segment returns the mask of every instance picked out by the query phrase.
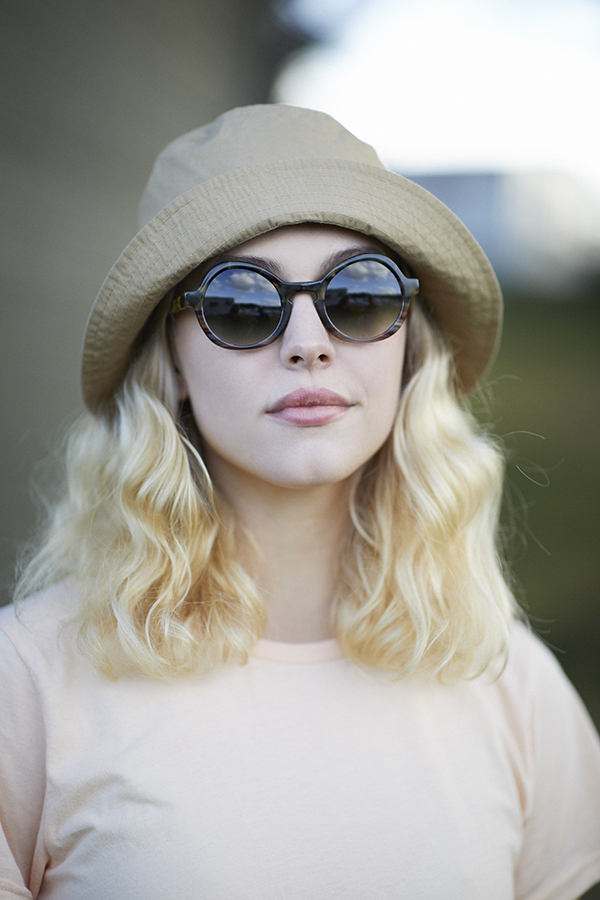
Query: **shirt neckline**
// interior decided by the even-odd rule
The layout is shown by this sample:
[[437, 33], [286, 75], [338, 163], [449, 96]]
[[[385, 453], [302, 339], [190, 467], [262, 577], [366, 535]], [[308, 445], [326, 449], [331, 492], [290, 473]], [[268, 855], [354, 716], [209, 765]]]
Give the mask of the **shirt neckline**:
[[339, 645], [335, 639], [328, 639], [314, 642], [296, 643], [283, 642], [264, 639], [260, 639], [252, 650], [251, 655], [254, 658], [278, 663], [300, 665], [321, 663], [335, 661], [343, 658], [343, 654]]

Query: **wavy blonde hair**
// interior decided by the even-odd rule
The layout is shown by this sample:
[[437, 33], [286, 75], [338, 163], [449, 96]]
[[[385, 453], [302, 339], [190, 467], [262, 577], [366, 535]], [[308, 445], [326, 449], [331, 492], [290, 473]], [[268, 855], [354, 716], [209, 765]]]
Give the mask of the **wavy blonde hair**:
[[[193, 421], [178, 408], [169, 345], [165, 303], [154, 313], [121, 388], [101, 414], [85, 414], [72, 430], [66, 452], [66, 492], [55, 508], [39, 550], [24, 570], [17, 589], [18, 599], [70, 575], [77, 581], [83, 602], [75, 623], [80, 646], [102, 674], [113, 678], [126, 666], [158, 678], [205, 669], [227, 660], [242, 664], [266, 628], [266, 613], [256, 585], [237, 559], [236, 521], [215, 491], [203, 462]], [[510, 621], [517, 610], [496, 548], [504, 465], [503, 456], [495, 442], [456, 399], [452, 354], [439, 333], [417, 306], [411, 311], [404, 383], [397, 418], [390, 437], [373, 459], [354, 476], [350, 505], [352, 526], [342, 558], [340, 588], [333, 610], [334, 631], [348, 659], [402, 677], [424, 663], [446, 681], [475, 676], [507, 652]]]

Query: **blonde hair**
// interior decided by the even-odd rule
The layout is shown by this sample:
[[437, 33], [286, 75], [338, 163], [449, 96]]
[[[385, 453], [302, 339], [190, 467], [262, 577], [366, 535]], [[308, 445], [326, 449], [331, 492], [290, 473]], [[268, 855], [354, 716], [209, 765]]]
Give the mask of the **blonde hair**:
[[[84, 415], [69, 436], [66, 459], [66, 491], [53, 513], [39, 551], [25, 569], [17, 589], [18, 599], [70, 575], [76, 579], [83, 600], [76, 622], [80, 646], [102, 674], [114, 678], [125, 665], [159, 678], [208, 668], [228, 659], [242, 664], [266, 627], [266, 613], [255, 584], [236, 554], [236, 524], [229, 509], [214, 490], [201, 456], [193, 424], [178, 410], [168, 344], [165, 303], [153, 316], [120, 389], [101, 413]], [[335, 633], [348, 659], [402, 677], [424, 663], [446, 681], [475, 676], [507, 652], [509, 627], [516, 610], [496, 547], [504, 464], [499, 447], [455, 397], [452, 352], [418, 306], [411, 314], [404, 385], [394, 430], [380, 451], [354, 478], [350, 510], [353, 527], [342, 559], [340, 588], [333, 612]]]

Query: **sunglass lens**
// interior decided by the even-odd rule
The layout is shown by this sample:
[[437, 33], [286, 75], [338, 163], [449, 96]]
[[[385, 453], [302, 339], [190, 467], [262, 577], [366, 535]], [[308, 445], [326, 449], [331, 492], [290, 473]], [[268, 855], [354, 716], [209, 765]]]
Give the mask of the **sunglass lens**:
[[405, 304], [401, 286], [395, 274], [384, 264], [375, 260], [361, 260], [350, 263], [335, 275], [328, 285], [325, 296], [325, 306], [328, 317], [334, 326], [343, 334], [354, 339], [367, 340], [380, 336], [393, 326], [402, 312]]
[[220, 272], [213, 278], [206, 290], [202, 307], [204, 319], [209, 328], [218, 338], [236, 347], [244, 347], [259, 343], [272, 335], [281, 319], [281, 303], [279, 295], [274, 285], [259, 273], [248, 269], [233, 267]]

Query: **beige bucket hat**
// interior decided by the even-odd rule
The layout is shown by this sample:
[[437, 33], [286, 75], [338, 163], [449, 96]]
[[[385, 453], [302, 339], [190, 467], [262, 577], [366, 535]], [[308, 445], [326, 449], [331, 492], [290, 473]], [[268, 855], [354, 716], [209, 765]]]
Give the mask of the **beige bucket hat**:
[[495, 355], [501, 329], [502, 295], [491, 265], [470, 232], [444, 204], [417, 184], [384, 168], [375, 151], [323, 112], [276, 104], [235, 108], [211, 123], [174, 140], [158, 157], [140, 205], [140, 230], [113, 267], [99, 293], [88, 321], [83, 354], [82, 377], [84, 398], [90, 410], [97, 410], [119, 385], [132, 358], [138, 334], [155, 306], [174, 285], [203, 261], [242, 242], [283, 225], [311, 222], [342, 226], [374, 237], [404, 257], [420, 280], [422, 302], [454, 348], [460, 390], [469, 391], [477, 384]]

